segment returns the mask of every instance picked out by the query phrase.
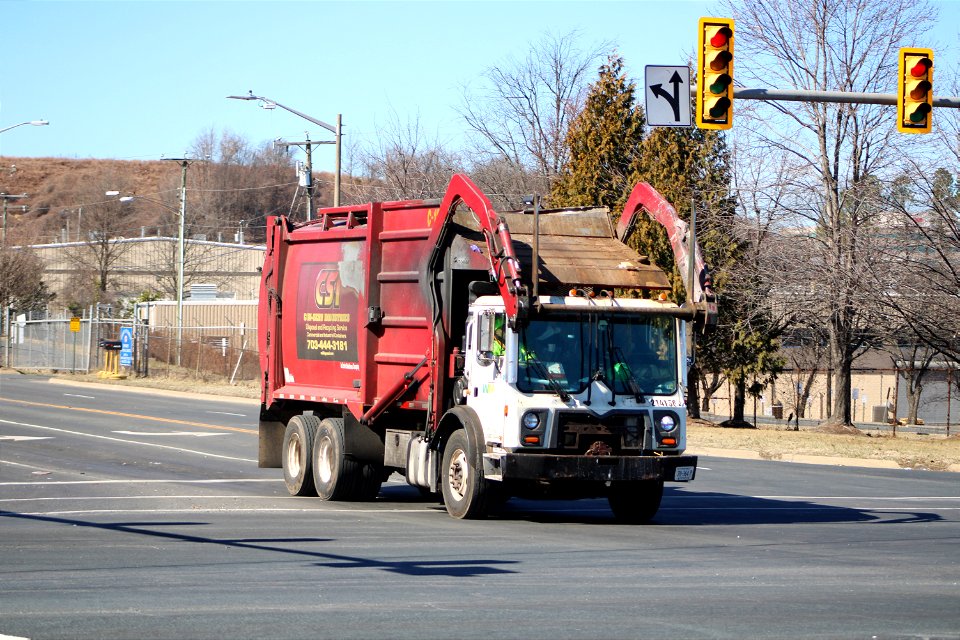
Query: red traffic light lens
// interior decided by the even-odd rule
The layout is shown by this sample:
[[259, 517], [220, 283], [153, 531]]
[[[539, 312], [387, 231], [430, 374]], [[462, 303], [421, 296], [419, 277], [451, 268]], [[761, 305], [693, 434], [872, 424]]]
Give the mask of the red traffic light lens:
[[919, 78], [924, 76], [932, 65], [932, 61], [928, 58], [924, 57], [917, 62], [910, 70], [910, 74], [914, 77]]
[[721, 27], [710, 39], [710, 45], [717, 48], [726, 46], [732, 33], [730, 29], [726, 27]]

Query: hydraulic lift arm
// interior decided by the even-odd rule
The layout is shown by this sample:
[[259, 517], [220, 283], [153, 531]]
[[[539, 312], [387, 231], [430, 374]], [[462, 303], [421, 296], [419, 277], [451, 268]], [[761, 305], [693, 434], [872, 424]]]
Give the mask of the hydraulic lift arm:
[[[709, 272], [695, 237], [688, 235], [689, 227], [678, 215], [673, 206], [648, 183], [641, 182], [636, 185], [627, 201], [617, 227], [617, 236], [623, 243], [634, 229], [638, 212], [643, 210], [666, 230], [675, 259], [676, 266], [680, 270], [688, 295], [689, 300], [695, 307], [698, 318], [705, 326], [714, 326], [717, 322], [717, 302]], [[693, 269], [691, 273], [690, 262], [693, 258]], [[693, 275], [693, 283], [689, 281]]]

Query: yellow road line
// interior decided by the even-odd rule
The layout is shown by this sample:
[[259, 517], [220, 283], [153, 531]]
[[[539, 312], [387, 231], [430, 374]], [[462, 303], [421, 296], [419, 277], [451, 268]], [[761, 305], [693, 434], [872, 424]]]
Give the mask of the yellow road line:
[[150, 416], [105, 410], [36, 402], [0, 397], [0, 401], [24, 405], [83, 412], [157, 422], [198, 427], [216, 430], [229, 431], [257, 435], [257, 430], [210, 424], [205, 423]]

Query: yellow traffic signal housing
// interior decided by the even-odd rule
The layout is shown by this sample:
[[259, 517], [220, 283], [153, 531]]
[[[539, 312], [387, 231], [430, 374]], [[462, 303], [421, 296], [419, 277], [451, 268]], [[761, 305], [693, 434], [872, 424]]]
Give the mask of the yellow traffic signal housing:
[[699, 53], [699, 67], [697, 89], [696, 123], [699, 128], [708, 129], [728, 129], [732, 127], [733, 109], [733, 88], [734, 20], [725, 18], [702, 17], [699, 21], [698, 49]]
[[932, 49], [916, 48], [901, 48], [899, 53], [897, 129], [903, 133], [927, 133], [931, 131], [933, 98], [932, 78], [933, 74], [933, 53]]

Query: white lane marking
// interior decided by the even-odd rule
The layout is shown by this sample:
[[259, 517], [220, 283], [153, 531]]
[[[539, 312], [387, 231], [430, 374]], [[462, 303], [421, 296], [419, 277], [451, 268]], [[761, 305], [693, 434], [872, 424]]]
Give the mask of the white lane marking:
[[[5, 465], [9, 465], [27, 468], [32, 469], [36, 469], [45, 470], [45, 467], [40, 467], [35, 465], [31, 465], [4, 460], [0, 460], [0, 466]], [[35, 484], [33, 483], [25, 483], [28, 484]]]
[[213, 479], [187, 480], [173, 478], [175, 479], [116, 479], [94, 480], [62, 481], [36, 482], [0, 482], [0, 486], [40, 486], [73, 485], [120, 484], [128, 485], [137, 484], [215, 484], [283, 482], [283, 479], [254, 479], [250, 478], [244, 479]]
[[230, 412], [214, 411], [206, 411], [206, 413], [220, 415], [224, 415], [238, 417], [247, 417], [246, 414], [234, 413]]
[[693, 493], [671, 495], [669, 500], [684, 499], [699, 499], [707, 501], [720, 500], [754, 499], [810, 501], [815, 500], [869, 500], [898, 501], [917, 500], [921, 501], [932, 500], [960, 500], [960, 496], [840, 496], [813, 496], [791, 495], [767, 495], [749, 496], [745, 495], [703, 496]]
[[0, 441], [8, 441], [19, 442], [24, 441], [39, 440], [52, 439], [52, 437], [18, 436], [9, 435], [5, 436], [0, 436]]
[[222, 436], [229, 435], [225, 433], [211, 432], [198, 432], [180, 431], [160, 432], [142, 431], [120, 430], [116, 430], [111, 433], [130, 435], [155, 436], [190, 436], [201, 437]]
[[290, 508], [268, 508], [221, 508], [157, 509], [114, 509], [92, 510], [74, 510], [43, 512], [17, 512], [15, 516], [54, 516], [77, 515], [120, 514], [138, 514], [215, 513], [318, 513], [331, 514], [386, 513], [437, 514], [440, 509], [396, 508], [374, 509], [366, 508], [362, 509]]
[[65, 393], [62, 395], [69, 397], [73, 397], [87, 399], [97, 399], [93, 396], [78, 394]]
[[5, 420], [0, 419], [0, 423], [26, 427], [91, 438], [145, 446], [172, 450], [187, 453], [195, 454], [207, 457], [254, 463], [259, 462], [255, 459], [249, 459], [223, 455], [160, 444], [123, 439], [56, 428], [47, 426], [24, 423]]
[[240, 496], [234, 495], [160, 495], [138, 496], [92, 496], [70, 497], [63, 496], [51, 497], [17, 498], [8, 498], [0, 499], [0, 503], [37, 502], [45, 502], [56, 501], [60, 502], [81, 501], [98, 501], [145, 500], [178, 499], [190, 500], [213, 499], [225, 500], [230, 499], [275, 499], [275, 496]]

